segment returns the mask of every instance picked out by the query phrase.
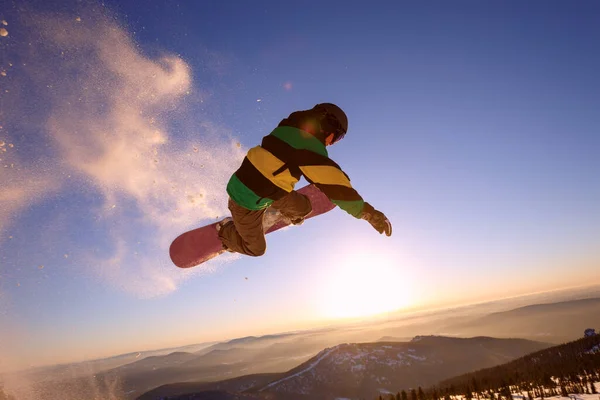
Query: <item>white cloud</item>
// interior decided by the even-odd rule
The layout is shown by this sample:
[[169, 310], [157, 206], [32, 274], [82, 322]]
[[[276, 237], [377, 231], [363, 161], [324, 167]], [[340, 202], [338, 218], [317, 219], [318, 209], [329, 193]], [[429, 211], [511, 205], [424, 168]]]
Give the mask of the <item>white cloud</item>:
[[[60, 184], [50, 176], [41, 172], [37, 173], [27, 170], [16, 170], [9, 166], [15, 163], [6, 164], [0, 165], [0, 181], [2, 184], [2, 189], [0, 192], [0, 233], [6, 232], [18, 214], [30, 205], [38, 201], [45, 195], [57, 189]], [[3, 159], [0, 163], [4, 163]], [[7, 165], [6, 169], [3, 165]]]
[[[168, 246], [177, 234], [225, 213], [227, 201], [225, 183], [243, 157], [244, 151], [225, 128], [197, 115], [195, 108], [202, 100], [203, 93], [194, 87], [190, 66], [179, 56], [167, 55], [154, 59], [144, 55], [128, 33], [111, 18], [97, 10], [86, 9], [78, 20], [69, 16], [28, 14], [24, 20], [30, 45], [16, 50], [24, 61], [21, 72], [8, 74], [17, 92], [20, 79], [31, 79], [40, 99], [28, 99], [24, 90], [15, 95], [22, 104], [32, 101], [43, 101], [40, 107], [47, 109], [47, 119], [27, 121], [29, 130], [43, 132], [31, 138], [46, 150], [44, 162], [21, 155], [18, 170], [0, 171], [0, 232], [24, 210], [60, 190], [100, 194], [105, 201], [101, 209], [90, 208], [90, 212], [98, 213], [114, 246], [111, 254], [85, 254], [78, 260], [104, 280], [126, 291], [142, 296], [168, 293], [190, 274], [168, 264]], [[7, 110], [7, 120], [17, 121], [23, 113], [15, 106]], [[137, 237], [143, 235], [145, 252], [136, 252]], [[140, 227], [140, 235], [131, 232], [132, 225]], [[196, 273], [210, 272], [210, 265], [204, 269], [198, 267]], [[65, 179], [72, 175], [74, 184], [65, 185]], [[185, 126], [189, 131], [181, 131], [173, 126]]]

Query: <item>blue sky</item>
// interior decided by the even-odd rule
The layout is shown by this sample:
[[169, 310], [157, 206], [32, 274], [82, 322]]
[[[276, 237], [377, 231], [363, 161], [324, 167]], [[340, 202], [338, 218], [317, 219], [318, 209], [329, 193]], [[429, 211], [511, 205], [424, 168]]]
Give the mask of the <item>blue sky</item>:
[[[0, 38], [1, 139], [3, 147], [0, 175], [0, 333], [9, 345], [0, 368], [86, 359], [123, 352], [315, 326], [338, 318], [414, 306], [452, 304], [596, 282], [600, 243], [600, 115], [599, 3], [591, 1], [501, 2], [342, 2], [162, 2], [108, 1], [82, 4], [37, 1], [11, 6], [0, 15], [8, 35]], [[292, 111], [309, 108], [319, 102], [337, 102], [350, 116], [347, 138], [329, 150], [364, 198], [388, 216], [395, 226], [392, 238], [381, 237], [367, 224], [336, 210], [296, 228], [268, 237], [268, 254], [260, 258], [221, 259], [192, 271], [178, 270], [168, 262], [167, 249], [171, 239], [186, 230], [214, 220], [226, 210], [225, 183], [245, 153]]]

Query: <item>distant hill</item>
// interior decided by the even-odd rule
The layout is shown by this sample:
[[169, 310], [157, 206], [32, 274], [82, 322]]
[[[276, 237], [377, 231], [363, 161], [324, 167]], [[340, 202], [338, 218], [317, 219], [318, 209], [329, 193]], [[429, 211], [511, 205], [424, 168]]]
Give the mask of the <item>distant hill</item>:
[[66, 364], [62, 364], [33, 368], [18, 372], [19, 378], [25, 381], [42, 382], [47, 382], [64, 379], [68, 377], [72, 379], [84, 378], [108, 371], [113, 370], [126, 365], [131, 365], [138, 361], [149, 358], [163, 356], [175, 352], [183, 352], [192, 353], [208, 347], [214, 344], [214, 342], [193, 344], [175, 348], [168, 348], [155, 350], [126, 353], [106, 358]]
[[395, 341], [399, 338], [413, 337], [419, 335], [433, 335], [463, 337], [488, 336], [499, 338], [520, 338], [557, 344], [563, 343], [578, 339], [582, 331], [589, 326], [600, 326], [600, 298], [595, 290], [594, 296], [583, 299], [566, 299], [556, 302], [551, 302], [553, 297], [549, 295], [543, 298], [549, 303], [522, 304], [523, 300], [506, 300], [483, 304], [424, 312], [388, 320], [378, 325], [374, 324], [366, 331], [364, 338], [345, 338], [343, 342], [366, 342], [381, 341], [381, 338], [389, 337]]
[[[541, 350], [524, 356], [510, 362], [491, 368], [487, 368], [441, 381], [436, 385], [439, 391], [443, 392], [451, 389], [458, 394], [473, 389], [473, 382], [485, 382], [486, 387], [493, 388], [498, 392], [506, 385], [519, 385], [524, 382], [527, 386], [544, 385], [548, 388], [553, 386], [553, 382], [549, 382], [549, 377], [562, 378], [567, 382], [572, 377], [581, 377], [593, 373], [597, 376], [600, 371], [600, 335], [595, 335], [560, 345]], [[578, 378], [576, 383], [580, 384], [582, 380]]]
[[[391, 390], [401, 383], [412, 387], [429, 385], [462, 372], [466, 372], [489, 366], [498, 365], [526, 354], [549, 346], [549, 344], [519, 339], [498, 339], [483, 337], [465, 339], [442, 337], [418, 337], [410, 342], [388, 342], [353, 344], [344, 344], [325, 349], [314, 357], [289, 371], [261, 385], [253, 385], [243, 393], [257, 395], [265, 399], [323, 399], [369, 397], [375, 392]], [[179, 384], [162, 387], [160, 394], [167, 398], [180, 400], [189, 398], [168, 391], [175, 388], [180, 394], [182, 386]], [[159, 392], [152, 392], [138, 398], [142, 400], [157, 398], [148, 396]]]
[[259, 343], [265, 341], [278, 340], [296, 335], [296, 333], [285, 333], [281, 334], [276, 334], [257, 336], [250, 336], [239, 338], [233, 339], [225, 343], [227, 344], [232, 345], [238, 345], [242, 343], [246, 344], [255, 343]]
[[375, 341], [380, 342], [404, 342], [409, 341], [413, 338], [407, 337], [409, 338], [403, 337], [398, 337], [388, 336], [384, 336]]
[[178, 365], [197, 358], [197, 356], [191, 353], [183, 352], [174, 352], [167, 355], [159, 356], [151, 356], [129, 364], [120, 367], [117, 369], [122, 371], [138, 369], [136, 370], [142, 370], [164, 368], [170, 366]]
[[259, 348], [284, 340], [282, 341], [292, 339], [298, 334], [290, 333], [283, 333], [285, 334], [280, 334], [257, 336], [250, 336], [234, 339], [224, 342], [219, 342], [195, 352], [198, 355], [202, 355], [217, 350], [228, 350], [234, 348], [251, 348], [255, 347]]
[[261, 387], [272, 381], [280, 378], [283, 374], [257, 374], [255, 375], [247, 375], [235, 378], [217, 382], [188, 382], [164, 385], [148, 392], [137, 398], [137, 400], [155, 400], [160, 398], [175, 397], [178, 399], [188, 399], [193, 397], [186, 397], [190, 394], [198, 394], [202, 392], [210, 392], [215, 399], [227, 398], [232, 393], [240, 393], [257, 387]]
[[189, 368], [193, 368], [202, 367], [208, 365], [215, 365], [219, 364], [223, 365], [245, 363], [251, 362], [261, 351], [261, 349], [233, 348], [220, 350], [216, 349], [201, 355], [193, 355], [193, 358], [184, 364], [184, 367]]
[[[178, 352], [156, 357], [149, 357], [96, 376], [99, 381], [114, 381], [118, 379], [124, 399], [132, 399], [156, 388], [179, 382], [194, 382], [194, 388], [199, 385], [206, 390], [215, 390], [236, 391], [239, 387], [227, 385], [205, 386], [206, 382], [217, 382], [247, 375], [281, 372], [288, 370], [318, 353], [323, 347], [320, 340], [305, 340], [292, 334], [270, 335], [262, 337], [246, 337], [210, 346], [195, 353]], [[175, 393], [186, 393], [176, 390]]]
[[591, 298], [553, 303], [530, 305], [503, 312], [497, 312], [466, 321], [450, 324], [444, 327], [445, 331], [450, 332], [458, 336], [476, 335], [483, 334], [496, 337], [515, 337], [539, 340], [555, 343], [562, 343], [576, 339], [580, 332], [591, 326], [600, 326], [600, 298]]

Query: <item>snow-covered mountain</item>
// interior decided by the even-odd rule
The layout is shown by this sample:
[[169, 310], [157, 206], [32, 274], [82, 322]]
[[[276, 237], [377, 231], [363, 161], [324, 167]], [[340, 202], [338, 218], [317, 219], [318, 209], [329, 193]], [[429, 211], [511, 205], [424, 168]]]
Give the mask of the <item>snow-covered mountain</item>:
[[279, 399], [293, 394], [310, 395], [310, 399], [327, 398], [354, 398], [372, 395], [377, 392], [395, 391], [399, 387], [413, 387], [433, 385], [440, 380], [473, 370], [501, 364], [537, 350], [548, 347], [548, 344], [518, 339], [498, 339], [483, 337], [465, 339], [430, 336], [432, 337], [417, 337], [410, 342], [400, 343], [395, 342], [383, 343], [345, 344], [326, 349], [313, 358], [259, 389], [259, 393], [277, 393]]
[[234, 393], [242, 393], [263, 399], [282, 400], [308, 399], [315, 400], [372, 398], [375, 393], [395, 392], [400, 387], [427, 387], [445, 379], [467, 372], [504, 363], [538, 350], [549, 347], [549, 344], [519, 339], [500, 339], [481, 337], [465, 339], [434, 336], [419, 336], [408, 342], [388, 342], [343, 344], [324, 349], [314, 357], [285, 373], [274, 376], [264, 375], [243, 377], [196, 387], [198, 391], [194, 392], [193, 383], [164, 386], [144, 395], [139, 399], [161, 398], [178, 399], [196, 399], [182, 393], [194, 393], [198, 396], [203, 394], [200, 390], [211, 390], [215, 399], [228, 398]]

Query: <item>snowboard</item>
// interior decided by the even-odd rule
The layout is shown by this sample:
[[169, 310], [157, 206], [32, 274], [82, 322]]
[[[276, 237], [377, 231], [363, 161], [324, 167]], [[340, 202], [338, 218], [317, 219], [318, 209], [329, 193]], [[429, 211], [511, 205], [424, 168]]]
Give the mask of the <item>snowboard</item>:
[[[171, 260], [178, 268], [190, 268], [201, 264], [223, 253], [222, 246], [216, 227], [217, 222], [186, 232], [177, 237], [172, 243], [169, 250]], [[308, 219], [323, 214], [333, 209], [336, 206], [315, 186], [311, 184], [298, 190], [298, 192], [308, 197], [312, 206], [312, 212], [305, 218]], [[263, 219], [263, 228], [266, 234], [273, 232], [290, 225], [292, 223], [285, 218], [276, 210], [269, 208], [265, 213]]]

